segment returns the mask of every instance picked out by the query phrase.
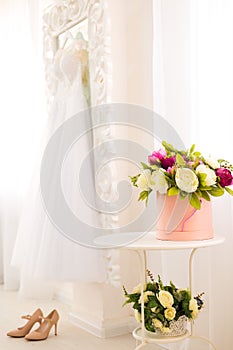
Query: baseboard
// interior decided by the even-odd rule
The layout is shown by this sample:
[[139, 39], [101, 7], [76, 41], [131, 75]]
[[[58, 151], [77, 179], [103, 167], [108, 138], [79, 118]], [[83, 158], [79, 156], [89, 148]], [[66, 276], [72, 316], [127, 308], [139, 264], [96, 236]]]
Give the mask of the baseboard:
[[92, 334], [100, 338], [105, 338], [123, 335], [129, 333], [135, 328], [136, 324], [134, 317], [130, 316], [126, 318], [118, 320], [110, 320], [102, 322], [99, 320], [87, 319], [87, 317], [81, 316], [75, 313], [71, 312], [69, 315], [69, 319], [71, 323], [84, 330], [91, 334]]

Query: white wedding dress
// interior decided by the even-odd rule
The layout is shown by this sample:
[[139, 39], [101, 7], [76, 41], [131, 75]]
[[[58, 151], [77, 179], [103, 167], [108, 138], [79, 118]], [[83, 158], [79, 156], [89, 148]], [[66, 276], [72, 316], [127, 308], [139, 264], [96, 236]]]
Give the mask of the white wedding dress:
[[[104, 255], [102, 251], [84, 247], [63, 236], [51, 223], [43, 207], [40, 192], [40, 164], [46, 144], [57, 128], [68, 119], [87, 107], [88, 87], [87, 71], [83, 69], [87, 57], [84, 49], [80, 49], [80, 41], [74, 39], [67, 47], [57, 51], [54, 62], [54, 75], [57, 80], [57, 87], [44, 139], [41, 153], [29, 193], [22, 215], [15, 245], [12, 263], [20, 268], [20, 290], [22, 295], [32, 297], [48, 297], [51, 291], [51, 283], [61, 281], [102, 282], [106, 280], [106, 271]], [[66, 200], [73, 212], [84, 221], [93, 226], [98, 225], [96, 216], [86, 204], [76, 189], [77, 177], [76, 171], [81, 165], [84, 155], [89, 152], [91, 139], [90, 135], [84, 135], [72, 148], [67, 158], [62, 178], [62, 185]]]

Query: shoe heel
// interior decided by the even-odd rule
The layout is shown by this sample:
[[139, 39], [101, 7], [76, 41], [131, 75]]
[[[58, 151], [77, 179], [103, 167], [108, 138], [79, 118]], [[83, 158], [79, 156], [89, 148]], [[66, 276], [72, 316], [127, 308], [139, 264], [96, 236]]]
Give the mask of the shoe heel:
[[35, 341], [36, 340], [44, 340], [48, 338], [50, 332], [54, 325], [54, 334], [57, 335], [57, 324], [59, 319], [59, 315], [57, 311], [55, 309], [46, 317], [42, 317], [43, 321], [38, 329], [35, 330], [25, 336], [25, 339], [30, 341], [31, 340]]

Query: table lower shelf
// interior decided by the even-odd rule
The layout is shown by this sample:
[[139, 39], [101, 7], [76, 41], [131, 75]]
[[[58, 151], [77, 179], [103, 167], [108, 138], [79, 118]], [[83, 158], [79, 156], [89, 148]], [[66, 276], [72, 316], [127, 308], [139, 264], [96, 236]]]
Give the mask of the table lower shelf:
[[[190, 335], [190, 334], [187, 329], [186, 331], [183, 335], [177, 336], [168, 336], [166, 337], [154, 334], [152, 334], [145, 332], [145, 341], [149, 343], [171, 343], [180, 341], [189, 337]], [[133, 330], [133, 336], [136, 340], [141, 341], [143, 340], [142, 331], [141, 327], [137, 327], [137, 328]]]

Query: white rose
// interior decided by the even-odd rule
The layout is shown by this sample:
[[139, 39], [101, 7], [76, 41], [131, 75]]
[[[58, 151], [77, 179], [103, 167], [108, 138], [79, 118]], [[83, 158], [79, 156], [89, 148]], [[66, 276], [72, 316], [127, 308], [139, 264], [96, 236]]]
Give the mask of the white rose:
[[176, 309], [173, 307], [169, 307], [171, 308], [167, 308], [164, 313], [166, 319], [169, 320], [173, 320], [176, 314]]
[[161, 321], [155, 318], [152, 320], [152, 321], [155, 328], [162, 329], [163, 327], [163, 325]]
[[152, 173], [150, 180], [150, 186], [154, 191], [158, 191], [160, 194], [164, 194], [167, 192], [168, 188], [169, 187], [167, 182], [165, 176], [164, 172], [161, 170], [157, 170]]
[[164, 333], [170, 333], [171, 332], [170, 328], [166, 327], [162, 327], [161, 331]]
[[178, 187], [180, 189], [185, 192], [190, 193], [195, 192], [197, 189], [199, 183], [198, 179], [196, 175], [191, 169], [187, 168], [178, 168], [175, 176], [175, 180]]
[[206, 174], [207, 175], [204, 181], [204, 185], [209, 186], [215, 185], [217, 177], [216, 176], [215, 171], [211, 169], [207, 166], [203, 164], [199, 164], [196, 169], [196, 173]]
[[205, 159], [206, 163], [211, 167], [214, 169], [216, 169], [220, 167], [220, 165], [217, 159], [216, 158], [208, 157], [206, 158]]
[[141, 315], [139, 311], [135, 309], [134, 311], [135, 319], [139, 322], [141, 322]]
[[136, 183], [137, 187], [141, 189], [141, 190], [145, 190], [145, 191], [149, 190], [150, 185], [151, 171], [148, 169], [144, 170], [143, 170], [142, 174], [140, 174], [140, 176], [138, 178]]
[[[147, 303], [148, 301], [148, 296], [151, 295], [149, 296], [154, 295], [152, 296], [156, 295], [151, 291], [147, 291], [143, 293], [144, 303]], [[142, 302], [142, 296], [141, 294], [139, 301], [140, 305]]]
[[193, 319], [197, 318], [199, 312], [198, 307], [198, 305], [196, 299], [192, 298], [189, 303], [189, 310], [193, 312], [191, 314]]
[[167, 291], [166, 291], [163, 290], [158, 293], [157, 297], [159, 301], [164, 308], [168, 308], [172, 306], [174, 302], [173, 296]]
[[[134, 294], [138, 293], [137, 294], [141, 293], [141, 284], [138, 284], [138, 285], [134, 287], [132, 293], [136, 293]], [[146, 290], [147, 284], [144, 284], [144, 292]]]

